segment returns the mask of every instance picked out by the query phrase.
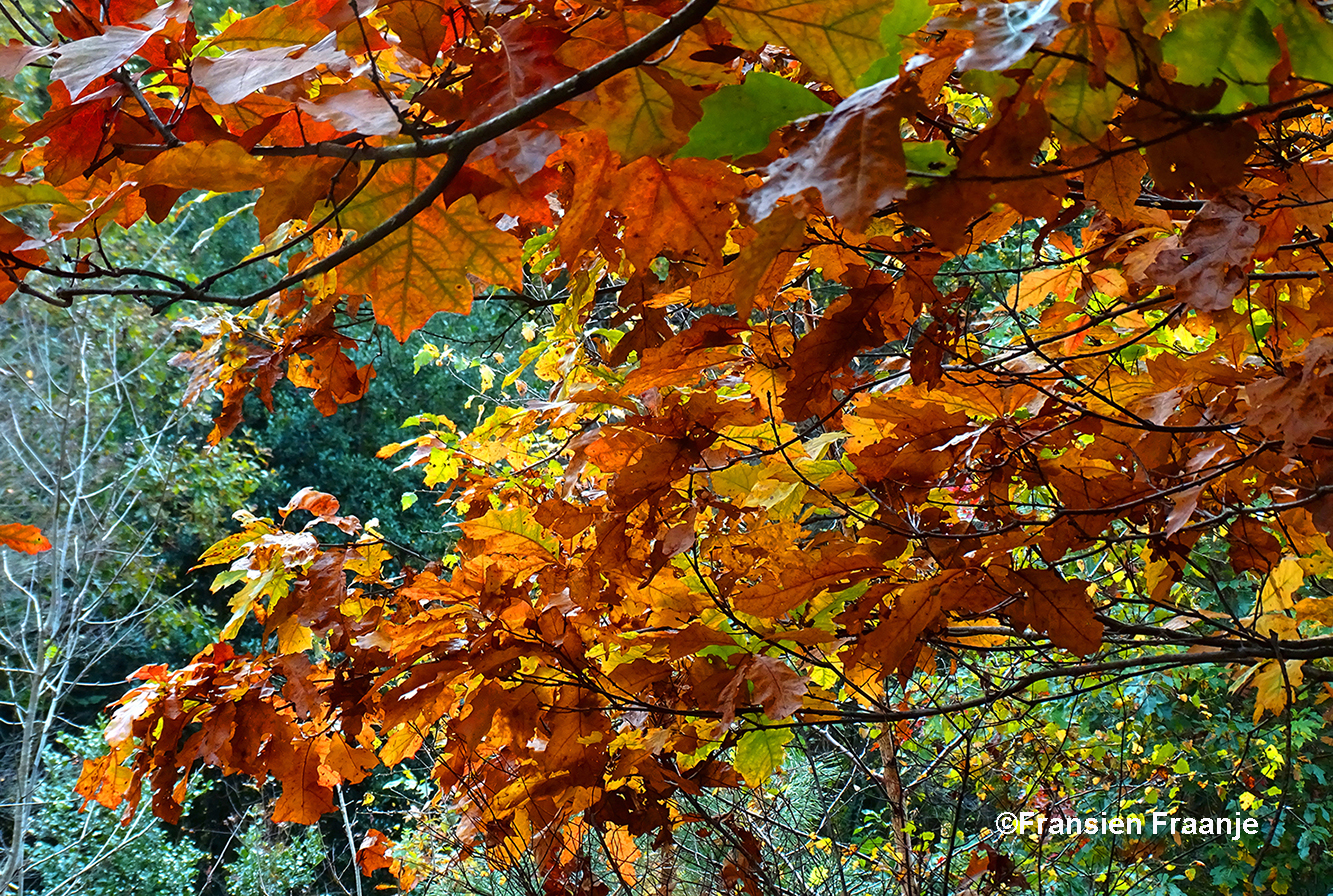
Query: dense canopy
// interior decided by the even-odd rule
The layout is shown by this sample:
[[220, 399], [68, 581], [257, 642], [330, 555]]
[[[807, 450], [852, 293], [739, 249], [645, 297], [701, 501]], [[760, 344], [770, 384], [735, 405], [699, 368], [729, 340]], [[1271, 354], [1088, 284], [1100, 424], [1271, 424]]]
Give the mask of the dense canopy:
[[[353, 2], [302, 0], [213, 24], [192, 19], [188, 0], [77, 0], [0, 51], [0, 75], [49, 64], [50, 106], [29, 123], [7, 102], [0, 252], [8, 301], [67, 304], [105, 293], [192, 315], [200, 346], [175, 361], [191, 375], [191, 398], [221, 394], [213, 441], [227, 437], [285, 376], [325, 413], [374, 396], [375, 369], [354, 351], [369, 316], [404, 341], [441, 312], [466, 313], [475, 301], [509, 301], [531, 313], [530, 345], [496, 387], [504, 397], [476, 426], [442, 417], [423, 394], [417, 432], [380, 453], [419, 471], [459, 542], [443, 561], [390, 543], [312, 482], [272, 519], [253, 514], [204, 556], [234, 611], [215, 644], [182, 669], [146, 666], [110, 720], [107, 757], [85, 767], [80, 793], [107, 805], [136, 802], [146, 778], [159, 816], [175, 817], [189, 777], [204, 765], [281, 783], [275, 818], [310, 823], [336, 808], [337, 788], [429, 749], [436, 779], [459, 802], [463, 838], [503, 857], [532, 852], [552, 893], [584, 892], [587, 832], [663, 848], [701, 793], [768, 781], [799, 731], [850, 721], [874, 732], [891, 801], [895, 744], [914, 729], [896, 723], [1063, 695], [1181, 666], [1230, 663], [1259, 718], [1321, 693], [1333, 652], [1333, 300], [1333, 156], [1333, 28], [1307, 0], [1171, 3], [1160, 0], [825, 0]], [[230, 267], [189, 277], [113, 261], [99, 247], [104, 233], [166, 218], [191, 190], [249, 193], [262, 244]], [[754, 850], [736, 848], [729, 879], [757, 893], [762, 872]], [[1186, 585], [1222, 572], [1253, 583], [1250, 594]], [[257, 621], [262, 647], [239, 653], [227, 642]], [[928, 695], [911, 687], [923, 675], [948, 683]]]

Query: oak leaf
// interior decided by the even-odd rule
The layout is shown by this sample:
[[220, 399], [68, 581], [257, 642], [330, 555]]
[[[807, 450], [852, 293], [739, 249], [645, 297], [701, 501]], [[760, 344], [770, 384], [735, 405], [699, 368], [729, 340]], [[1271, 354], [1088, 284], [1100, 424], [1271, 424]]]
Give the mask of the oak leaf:
[[[387, 326], [401, 342], [438, 312], [467, 313], [475, 290], [472, 279], [520, 290], [522, 243], [514, 236], [499, 230], [478, 211], [476, 198], [466, 194], [444, 210], [435, 204], [425, 209], [410, 222], [339, 268], [341, 286], [345, 291], [369, 293], [377, 320]], [[428, 159], [387, 164], [339, 215], [344, 226], [365, 234], [427, 187], [439, 171]]]
[[29, 554], [34, 554], [49, 550], [53, 547], [42, 531], [34, 526], [15, 523], [0, 524], [0, 544], [13, 550]]
[[914, 104], [896, 81], [886, 81], [856, 92], [828, 113], [812, 121], [809, 136], [786, 157], [768, 166], [768, 181], [744, 200], [748, 212], [754, 219], [763, 219], [772, 214], [779, 200], [813, 190], [821, 195], [825, 209], [856, 231], [864, 228], [874, 212], [905, 196], [907, 177], [901, 134], [901, 121]]
[[880, 22], [893, 6], [882, 0], [724, 0], [716, 8], [716, 14], [733, 34], [740, 45], [750, 49], [759, 49], [765, 42], [786, 47], [813, 72], [830, 83], [840, 93], [847, 96], [855, 90], [857, 81], [883, 54], [879, 31]]

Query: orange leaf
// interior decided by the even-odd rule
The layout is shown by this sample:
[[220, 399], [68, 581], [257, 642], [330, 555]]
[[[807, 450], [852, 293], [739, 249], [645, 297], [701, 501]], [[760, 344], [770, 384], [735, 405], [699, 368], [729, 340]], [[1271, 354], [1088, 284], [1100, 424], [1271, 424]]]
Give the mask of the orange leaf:
[[34, 554], [50, 550], [52, 545], [38, 527], [22, 524], [8, 523], [0, 525], [0, 544], [17, 551], [29, 554]]
[[[498, 229], [478, 211], [476, 198], [469, 194], [458, 199], [447, 210], [432, 204], [404, 226], [338, 268], [343, 290], [370, 294], [377, 321], [388, 326], [401, 342], [438, 312], [468, 313], [473, 298], [473, 279], [518, 290], [522, 287], [521, 261], [522, 243], [515, 237]], [[364, 234], [405, 205], [431, 182], [439, 168], [429, 160], [413, 160], [385, 166], [340, 216], [343, 225]]]
[[654, 158], [643, 158], [622, 169], [617, 176], [613, 188], [620, 207], [627, 217], [623, 240], [629, 262], [644, 270], [657, 256], [702, 258], [719, 263], [726, 234], [734, 219], [728, 205], [740, 195], [744, 180], [723, 163], [704, 159], [678, 159], [668, 168]]
[[192, 143], [163, 152], [145, 165], [139, 176], [141, 185], [159, 185], [182, 189], [204, 189], [216, 192], [240, 192], [265, 186], [268, 167], [264, 162], [252, 156], [239, 144], [226, 140], [209, 143]]
[[1140, 151], [1135, 148], [1117, 153], [1089, 170], [1085, 183], [1085, 192], [1088, 198], [1097, 203], [1110, 214], [1125, 221], [1131, 220], [1136, 201], [1142, 190], [1142, 180], [1147, 171], [1147, 163]]

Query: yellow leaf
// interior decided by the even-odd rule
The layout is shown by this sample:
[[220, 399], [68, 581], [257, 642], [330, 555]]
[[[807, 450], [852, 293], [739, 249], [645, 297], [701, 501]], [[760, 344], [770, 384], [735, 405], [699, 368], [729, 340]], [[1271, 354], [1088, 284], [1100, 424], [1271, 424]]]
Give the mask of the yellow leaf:
[[750, 787], [757, 787], [764, 783], [775, 771], [781, 767], [785, 757], [785, 746], [793, 737], [793, 730], [789, 728], [768, 728], [749, 731], [741, 737], [735, 751], [734, 766]]
[[1305, 598], [1295, 604], [1296, 622], [1313, 621], [1325, 626], [1333, 626], [1333, 598]]
[[530, 511], [520, 508], [509, 510], [491, 509], [477, 519], [463, 522], [458, 525], [469, 538], [487, 541], [488, 551], [506, 553], [529, 554], [534, 546], [553, 557], [558, 547], [558, 541], [543, 529], [531, 516]]
[[1303, 582], [1304, 574], [1299, 559], [1292, 557], [1285, 557], [1270, 573], [1261, 591], [1259, 604], [1262, 612], [1270, 612], [1286, 610], [1294, 607], [1293, 595]]
[[1257, 690], [1253, 720], [1256, 724], [1267, 710], [1271, 710], [1275, 716], [1280, 715], [1287, 705], [1287, 684], [1293, 689], [1303, 684], [1302, 667], [1305, 661], [1297, 660], [1287, 660], [1285, 676], [1282, 667], [1276, 660], [1269, 660], [1264, 663], [1253, 676], [1253, 682]]
[[885, 53], [879, 31], [881, 22], [894, 5], [884, 0], [734, 0], [726, 0], [716, 6], [716, 15], [733, 34], [738, 45], [754, 50], [767, 43], [786, 47], [810, 69], [845, 96], [855, 91], [856, 81]]

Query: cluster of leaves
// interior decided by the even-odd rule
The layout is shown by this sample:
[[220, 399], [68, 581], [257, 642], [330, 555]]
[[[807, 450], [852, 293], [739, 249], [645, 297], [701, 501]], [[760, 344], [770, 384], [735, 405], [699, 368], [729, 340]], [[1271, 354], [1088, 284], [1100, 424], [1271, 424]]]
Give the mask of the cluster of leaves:
[[[269, 403], [280, 378], [309, 391], [322, 414], [364, 397], [375, 375], [348, 330], [370, 317], [404, 340], [437, 314], [508, 293], [551, 314], [501, 388], [542, 382], [544, 395], [504, 404], [470, 430], [425, 413], [421, 435], [383, 451], [419, 469], [462, 536], [448, 563], [406, 563], [326, 493], [302, 490], [276, 520], [254, 517], [204, 556], [236, 590], [222, 642], [253, 617], [265, 634], [253, 653], [216, 643], [180, 670], [146, 666], [106, 729], [111, 753], [84, 768], [83, 796], [132, 808], [148, 779], [156, 812], [172, 819], [199, 764], [282, 782], [276, 818], [310, 823], [333, 809], [337, 788], [434, 746], [436, 779], [460, 800], [460, 839], [500, 863], [531, 852], [549, 893], [602, 893], [586, 849], [590, 834], [667, 849], [703, 793], [768, 781], [800, 729], [851, 723], [873, 727], [889, 804], [903, 804], [895, 725], [1025, 698], [1039, 703], [1178, 666], [1230, 663], [1256, 692], [1255, 716], [1290, 715], [1333, 655], [1328, 577], [1333, 516], [1329, 229], [1333, 29], [1306, 0], [1245, 0], [1179, 9], [1155, 0], [965, 2], [650, 0], [640, 3], [390, 0], [381, 5], [298, 0], [201, 34], [185, 0], [72, 4], [3, 54], [4, 66], [51, 64], [51, 107], [39, 121], [7, 124], [3, 210], [49, 205], [39, 228], [0, 221], [5, 292], [65, 305], [93, 293], [230, 307], [197, 322], [203, 345], [176, 360], [192, 374], [191, 396], [221, 392], [214, 442], [240, 423], [247, 393]], [[104, 228], [165, 219], [188, 190], [253, 191], [261, 244], [245, 258], [197, 279], [109, 260], [98, 248]], [[1196, 600], [1180, 586], [1206, 533], [1223, 538], [1231, 571], [1254, 577], [1254, 593]], [[739, 829], [722, 877], [753, 894], [765, 880], [754, 835]], [[951, 699], [916, 699], [911, 680], [945, 670], [973, 688]], [[907, 892], [915, 892], [908, 818], [896, 810], [892, 838]], [[1011, 268], [977, 268], [977, 248], [1008, 238], [1018, 246]], [[270, 263], [274, 279], [247, 292], [228, 285]]]

